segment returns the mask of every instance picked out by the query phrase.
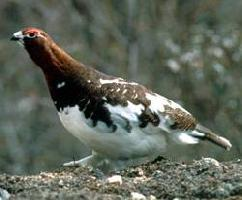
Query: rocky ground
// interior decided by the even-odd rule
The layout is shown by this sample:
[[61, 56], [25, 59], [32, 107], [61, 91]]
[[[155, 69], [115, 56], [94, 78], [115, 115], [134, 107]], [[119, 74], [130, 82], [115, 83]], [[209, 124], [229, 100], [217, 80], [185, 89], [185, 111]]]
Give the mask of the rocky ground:
[[130, 199], [139, 200], [148, 199], [152, 200], [159, 199], [228, 199], [242, 199], [242, 164], [241, 160], [228, 162], [220, 163], [213, 159], [206, 158], [188, 164], [175, 162], [163, 159], [158, 159], [152, 163], [147, 164], [118, 172], [104, 175], [99, 171], [93, 170], [86, 168], [61, 168], [53, 172], [43, 172], [39, 174], [30, 176], [13, 176], [4, 174], [0, 176], [0, 200], [9, 199], [83, 199], [89, 200], [98, 199]]

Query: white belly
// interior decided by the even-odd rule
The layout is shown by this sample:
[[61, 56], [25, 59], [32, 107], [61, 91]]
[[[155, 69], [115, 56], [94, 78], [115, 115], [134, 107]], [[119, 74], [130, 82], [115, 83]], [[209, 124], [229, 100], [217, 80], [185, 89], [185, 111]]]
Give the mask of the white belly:
[[[161, 133], [159, 134], [149, 134], [145, 133], [138, 127], [132, 129], [131, 133], [128, 133], [121, 128], [120, 127], [113, 133], [100, 132], [89, 126], [88, 124], [91, 124], [89, 120], [86, 119], [83, 113], [79, 109], [77, 105], [73, 107], [67, 107], [62, 110], [59, 114], [60, 119], [64, 127], [71, 133], [98, 153], [106, 156], [110, 158], [121, 158], [140, 157], [147, 156], [161, 153], [165, 147], [165, 140]], [[104, 123], [99, 121], [97, 126], [106, 126]]]

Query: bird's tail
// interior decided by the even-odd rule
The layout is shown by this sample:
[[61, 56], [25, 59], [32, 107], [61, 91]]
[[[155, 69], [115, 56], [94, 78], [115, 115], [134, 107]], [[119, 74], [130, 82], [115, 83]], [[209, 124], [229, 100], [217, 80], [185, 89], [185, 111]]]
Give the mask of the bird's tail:
[[198, 124], [195, 129], [191, 132], [188, 134], [196, 140], [197, 138], [198, 142], [200, 140], [207, 140], [220, 146], [221, 147], [225, 148], [226, 150], [230, 150], [230, 149], [232, 146], [229, 140], [214, 133], [212, 131], [205, 127], [199, 124]]

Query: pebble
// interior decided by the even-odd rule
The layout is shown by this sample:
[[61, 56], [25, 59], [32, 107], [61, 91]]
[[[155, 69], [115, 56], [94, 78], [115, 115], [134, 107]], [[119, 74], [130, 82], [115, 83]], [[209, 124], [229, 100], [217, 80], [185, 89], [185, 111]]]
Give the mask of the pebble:
[[220, 167], [220, 163], [216, 160], [212, 158], [202, 158], [202, 162], [203, 161], [208, 164], [211, 164], [217, 167]]
[[148, 199], [153, 200], [157, 200], [157, 199], [154, 195], [150, 195], [150, 198]]
[[122, 183], [122, 177], [119, 175], [114, 175], [112, 176], [108, 178], [107, 177], [107, 182], [112, 184], [113, 183], [117, 183], [121, 185]]
[[147, 199], [143, 194], [136, 192], [131, 192], [131, 199], [134, 200], [146, 200]]

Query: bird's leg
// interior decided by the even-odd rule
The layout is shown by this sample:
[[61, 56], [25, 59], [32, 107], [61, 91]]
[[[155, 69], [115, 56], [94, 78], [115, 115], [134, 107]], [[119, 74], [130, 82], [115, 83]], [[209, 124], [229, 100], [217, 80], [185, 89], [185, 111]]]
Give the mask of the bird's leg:
[[68, 162], [63, 164], [63, 166], [68, 167], [76, 167], [80, 166], [85, 167], [90, 167], [94, 169], [99, 169], [105, 173], [106, 172], [114, 171], [115, 170], [124, 168], [124, 163], [126, 163], [126, 162], [118, 160], [111, 160], [104, 157], [100, 155], [95, 152], [92, 152], [92, 155], [86, 157], [79, 160], [75, 161]]
[[110, 159], [97, 153], [93, 151], [92, 154], [92, 155], [86, 157], [80, 160], [76, 161], [72, 161], [64, 164], [63, 166], [71, 167], [76, 166], [84, 166], [84, 167], [88, 166], [93, 168], [94, 169], [100, 169], [102, 172], [107, 173], [108, 173], [112, 171], [122, 170], [123, 169], [130, 166], [135, 166], [149, 162], [154, 160], [158, 155], [150, 156], [146, 156], [137, 158], [123, 159]]
[[97, 166], [99, 162], [101, 162], [104, 158], [98, 154], [94, 151], [92, 151], [92, 155], [88, 156], [76, 161], [75, 160], [70, 162], [65, 163], [62, 165], [68, 167], [81, 166], [90, 166], [95, 167]]
[[67, 167], [71, 167], [74, 166], [72, 167], [77, 166], [87, 166], [90, 160], [92, 159], [93, 155], [89, 155], [91, 156], [88, 156], [82, 159], [75, 161], [75, 160], [70, 162], [64, 163], [63, 166]]

